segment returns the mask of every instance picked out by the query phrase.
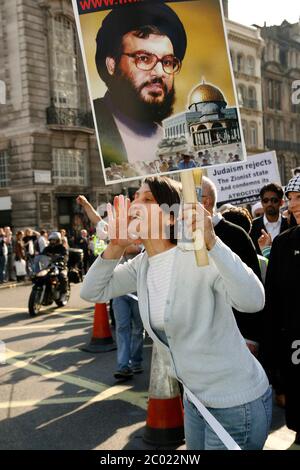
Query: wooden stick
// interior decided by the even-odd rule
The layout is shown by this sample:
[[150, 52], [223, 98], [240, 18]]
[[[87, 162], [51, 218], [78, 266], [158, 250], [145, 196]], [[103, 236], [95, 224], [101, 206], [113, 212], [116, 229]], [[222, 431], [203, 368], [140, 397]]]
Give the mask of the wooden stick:
[[[202, 177], [203, 174], [201, 169], [195, 169], [197, 170], [181, 172], [180, 174], [182, 185], [184, 203], [190, 204], [194, 204], [198, 203], [197, 195], [196, 190], [196, 186], [201, 189]], [[200, 229], [193, 233], [193, 237], [195, 254], [197, 266], [201, 267], [209, 265], [209, 261], [207, 252], [202, 231]]]

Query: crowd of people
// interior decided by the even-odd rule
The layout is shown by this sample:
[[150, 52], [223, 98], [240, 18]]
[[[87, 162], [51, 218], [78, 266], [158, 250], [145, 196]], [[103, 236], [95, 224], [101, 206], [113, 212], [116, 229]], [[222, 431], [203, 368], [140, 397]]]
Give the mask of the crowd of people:
[[[284, 191], [276, 183], [269, 184], [261, 189], [260, 204], [252, 207], [252, 214], [246, 208], [226, 206], [217, 211], [217, 192], [213, 183], [205, 177], [202, 184], [202, 203], [193, 208], [193, 218], [190, 229], [194, 231], [199, 217], [204, 221], [204, 237], [210, 260], [210, 267], [203, 270], [196, 267], [192, 253], [181, 250], [173, 230], [179, 214], [165, 212], [165, 205], [173, 206], [180, 203], [181, 191], [176, 181], [163, 177], [150, 177], [145, 180], [131, 203], [122, 196], [115, 198], [114, 211], [108, 205], [108, 224], [104, 224], [99, 215], [93, 221], [109, 239], [108, 247], [92, 266], [85, 278], [81, 292], [83, 298], [94, 303], [114, 300], [114, 305], [122, 304], [121, 299], [125, 300], [117, 315], [116, 323], [118, 347], [126, 359], [122, 364], [118, 353], [118, 369], [115, 378], [132, 378], [134, 371], [134, 354], [130, 329], [136, 332], [134, 316], [129, 300], [137, 301], [143, 325], [149, 335], [167, 355], [174, 375], [184, 387], [185, 429], [187, 448], [193, 450], [225, 448], [224, 440], [202, 419], [200, 401], [242, 449], [262, 449], [270, 429], [272, 413], [272, 383], [278, 405], [285, 407], [287, 425], [296, 432], [295, 446], [300, 444], [300, 425], [298, 389], [295, 385], [299, 380], [298, 362], [295, 350], [299, 344], [300, 325], [297, 315], [297, 287], [300, 265], [300, 176], [294, 176]], [[126, 253], [135, 240], [140, 245], [132, 259], [128, 261]], [[152, 238], [155, 212], [158, 216], [159, 238]], [[147, 227], [143, 227], [145, 220], [141, 215], [141, 207], [149, 215]], [[129, 223], [125, 237], [121, 235], [121, 223]], [[134, 238], [132, 226], [138, 226], [140, 236]], [[283, 285], [287, 295], [281, 295]]]
[[47, 248], [50, 244], [51, 234], [59, 232], [60, 242], [67, 251], [71, 248], [78, 248], [83, 250], [83, 270], [85, 274], [88, 271], [89, 267], [94, 261], [97, 255], [97, 243], [93, 229], [91, 232], [83, 228], [77, 235], [72, 234], [68, 236], [65, 229], [60, 229], [58, 232], [54, 231], [49, 231], [42, 229], [38, 231], [28, 228], [24, 230], [18, 230], [14, 235], [10, 227], [7, 226], [0, 229], [0, 285], [12, 281], [22, 282], [30, 278], [35, 273], [39, 271], [40, 267], [39, 263], [41, 255], [47, 255]]
[[[113, 204], [108, 205], [105, 222], [83, 195], [77, 200], [97, 232], [89, 237], [87, 230], [83, 229], [78, 237], [68, 237], [65, 230], [58, 231], [59, 241], [67, 251], [70, 246], [83, 249], [85, 256], [84, 268], [86, 274], [81, 292], [83, 298], [94, 303], [110, 302], [118, 347], [116, 379], [126, 380], [143, 371], [143, 349], [144, 329], [167, 355], [174, 375], [183, 386], [184, 394], [186, 440], [188, 449], [223, 449], [224, 444], [207, 425], [198, 408], [199, 399], [242, 449], [261, 449], [269, 433], [272, 411], [272, 383], [277, 404], [285, 408], [287, 425], [296, 432], [295, 444], [300, 445], [300, 409], [298, 397], [299, 361], [300, 326], [297, 301], [300, 266], [300, 173], [295, 174], [285, 189], [275, 183], [267, 184], [261, 189], [259, 202], [251, 207], [238, 207], [226, 204], [217, 209], [217, 190], [212, 181], [203, 176], [201, 204], [193, 207], [193, 217], [190, 228], [194, 232], [199, 216], [203, 222], [204, 237], [211, 264], [204, 271], [196, 267], [192, 254], [181, 249], [175, 228], [179, 217], [186, 217], [186, 208], [181, 213], [165, 212], [165, 206], [181, 206], [181, 190], [179, 182], [166, 177], [149, 177], [144, 181], [131, 202], [122, 196], [116, 197]], [[14, 278], [14, 264], [21, 259], [26, 262], [27, 276], [33, 270], [40, 254], [49, 251], [49, 237], [47, 231], [27, 229], [13, 235], [9, 227], [0, 228], [1, 283]], [[158, 238], [153, 238], [156, 213], [158, 222]], [[125, 234], [121, 237], [121, 221], [128, 223]], [[96, 240], [105, 240], [105, 245], [98, 250]], [[145, 213], [149, 215], [147, 226], [143, 226]], [[241, 417], [247, 415], [250, 419], [245, 423]]]
[[224, 163], [235, 163], [243, 160], [242, 150], [239, 144], [236, 144], [236, 148], [231, 152], [225, 152], [223, 149], [211, 151], [208, 150], [196, 152], [177, 152], [174, 156], [165, 157], [161, 156], [154, 161], [150, 162], [144, 161], [140, 161], [133, 163], [128, 163], [128, 162], [119, 164], [113, 163], [106, 170], [106, 175], [108, 180], [119, 180], [125, 178], [133, 178], [139, 176], [161, 173], [169, 173], [175, 171], [199, 167], [207, 167], [212, 165], [216, 165]]

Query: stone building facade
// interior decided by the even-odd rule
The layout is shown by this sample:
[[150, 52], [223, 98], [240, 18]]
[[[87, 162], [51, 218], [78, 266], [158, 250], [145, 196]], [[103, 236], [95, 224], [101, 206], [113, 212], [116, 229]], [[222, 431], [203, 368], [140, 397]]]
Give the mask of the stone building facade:
[[285, 20], [280, 26], [262, 27], [261, 34], [265, 42], [262, 66], [265, 139], [266, 148], [276, 150], [280, 172], [283, 185], [291, 178], [292, 169], [300, 166], [300, 103], [300, 93], [296, 91], [300, 86], [300, 22], [292, 25]]
[[0, 82], [6, 86], [6, 101], [0, 105], [0, 225], [12, 225], [15, 229], [29, 226], [39, 228], [80, 228], [80, 208], [76, 205], [75, 198], [78, 194], [85, 194], [95, 206], [108, 200], [112, 193], [119, 193], [123, 188], [119, 186], [105, 186], [99, 160], [99, 155], [90, 110], [84, 71], [76, 31], [71, 0], [0, 0]]
[[261, 80], [261, 60], [264, 42], [260, 35], [259, 29], [239, 24], [226, 18], [226, 26], [228, 35], [231, 58], [236, 85], [238, 103], [240, 108], [244, 137], [248, 155], [259, 153], [263, 151], [265, 146], [264, 139], [263, 110]]

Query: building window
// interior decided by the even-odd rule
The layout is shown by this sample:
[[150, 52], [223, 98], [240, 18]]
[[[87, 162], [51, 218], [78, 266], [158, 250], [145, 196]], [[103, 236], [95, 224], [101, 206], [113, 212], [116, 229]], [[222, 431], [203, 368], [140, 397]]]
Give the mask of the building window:
[[277, 158], [278, 166], [281, 179], [281, 181], [285, 181], [286, 180], [285, 177], [285, 157], [280, 155], [278, 155]]
[[270, 109], [274, 109], [281, 110], [281, 82], [274, 80], [269, 80], [268, 83], [268, 106]]
[[53, 18], [52, 23], [53, 40], [52, 65], [52, 87], [54, 106], [62, 108], [78, 108], [78, 91], [77, 68], [78, 59], [77, 58], [76, 32], [74, 24], [69, 19], [61, 15]]
[[55, 148], [53, 151], [53, 180], [56, 185], [78, 185], [85, 186], [88, 184], [87, 179], [87, 174], [86, 169], [87, 167], [85, 159], [85, 152], [80, 150], [59, 148]]
[[287, 51], [283, 49], [280, 49], [279, 54], [280, 63], [283, 67], [287, 67], [288, 63], [288, 58], [287, 60], [288, 54], [287, 56]]
[[267, 122], [267, 138], [273, 141], [274, 139], [274, 123], [272, 119], [268, 119]]
[[272, 109], [274, 108], [273, 95], [273, 84], [272, 80], [269, 80], [267, 85], [268, 89], [268, 106], [271, 110]]
[[250, 55], [247, 59], [247, 71], [249, 75], [254, 76], [255, 76], [255, 59], [251, 56]]
[[243, 54], [239, 53], [237, 56], [237, 71], [240, 72], [244, 72], [244, 58]]
[[245, 88], [243, 85], [238, 85], [238, 90], [237, 88], [238, 94], [238, 102], [240, 106], [245, 106], [246, 97]]
[[248, 143], [248, 125], [246, 121], [242, 120], [242, 123], [243, 133], [246, 146]]
[[8, 153], [5, 151], [1, 151], [0, 154], [0, 188], [3, 188], [8, 186], [9, 185], [9, 181], [8, 162]]
[[251, 147], [253, 147], [257, 148], [258, 144], [258, 136], [257, 125], [255, 122], [251, 122], [253, 123], [250, 123], [250, 143]]
[[230, 54], [232, 65], [233, 70], [236, 70], [235, 58], [235, 54], [232, 49], [231, 51], [230, 49]]
[[275, 109], [281, 110], [281, 83], [277, 81], [274, 81], [274, 95]]
[[248, 99], [249, 103], [248, 104], [250, 109], [256, 109], [257, 107], [257, 100], [256, 91], [254, 87], [249, 87], [248, 92]]
[[282, 121], [277, 120], [275, 126], [275, 140], [279, 141], [283, 141], [283, 125]]
[[297, 124], [296, 122], [292, 122], [291, 125], [291, 141], [295, 143], [297, 143], [298, 139], [297, 130]]

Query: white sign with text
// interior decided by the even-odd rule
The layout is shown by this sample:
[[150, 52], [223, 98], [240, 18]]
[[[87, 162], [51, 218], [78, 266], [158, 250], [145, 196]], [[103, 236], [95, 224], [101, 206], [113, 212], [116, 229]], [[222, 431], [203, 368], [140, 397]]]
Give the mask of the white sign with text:
[[272, 182], [281, 184], [277, 161], [276, 152], [272, 151], [255, 155], [248, 156], [247, 161], [237, 164], [225, 165], [207, 169], [208, 176], [216, 185], [218, 193], [218, 205], [226, 203], [230, 203], [234, 205], [259, 201], [259, 194], [262, 187], [267, 184]]

